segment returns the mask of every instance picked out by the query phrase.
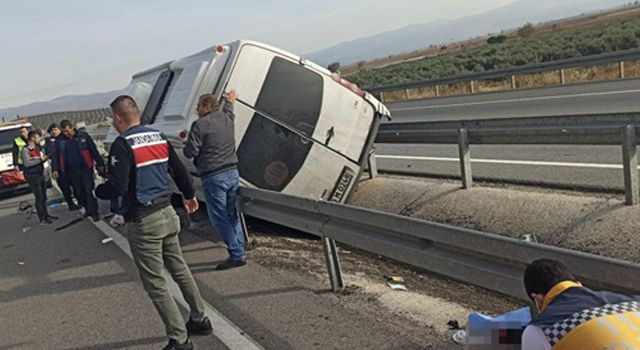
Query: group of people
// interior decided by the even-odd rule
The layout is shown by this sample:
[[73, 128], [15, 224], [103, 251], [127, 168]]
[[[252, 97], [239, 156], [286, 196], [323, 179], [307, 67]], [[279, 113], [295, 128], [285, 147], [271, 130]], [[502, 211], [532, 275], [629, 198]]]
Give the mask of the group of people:
[[70, 211], [85, 209], [84, 217], [90, 217], [95, 221], [99, 220], [97, 201], [93, 193], [95, 187], [94, 176], [94, 168], [100, 174], [105, 174], [105, 165], [91, 136], [84, 131], [75, 129], [72, 122], [64, 119], [60, 124], [51, 124], [48, 128], [44, 148], [41, 145], [43, 132], [39, 130], [30, 130], [25, 126], [19, 129], [19, 134], [13, 141], [13, 164], [17, 170], [23, 173], [27, 182], [35, 197], [35, 205], [40, 224], [44, 225], [49, 224], [56, 218], [48, 213], [47, 208], [46, 184], [44, 172], [47, 160], [51, 165], [51, 177], [56, 180]]

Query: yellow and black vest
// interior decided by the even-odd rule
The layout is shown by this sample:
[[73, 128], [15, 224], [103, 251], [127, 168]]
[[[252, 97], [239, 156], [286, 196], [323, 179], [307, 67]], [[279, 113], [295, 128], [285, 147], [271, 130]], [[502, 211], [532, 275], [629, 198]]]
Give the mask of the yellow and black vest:
[[542, 329], [553, 350], [579, 349], [584, 350], [620, 349], [640, 349], [640, 296], [629, 296], [608, 292], [596, 292], [584, 287], [579, 283], [571, 281], [564, 281], [553, 287], [545, 297], [542, 307], [542, 312], [533, 319], [532, 323]]
[[22, 153], [22, 149], [26, 146], [27, 146], [27, 142], [21, 137], [23, 136], [18, 136], [14, 138], [14, 142], [18, 148], [18, 155], [17, 160], [16, 158], [18, 164], [22, 166], [23, 162], [21, 155]]

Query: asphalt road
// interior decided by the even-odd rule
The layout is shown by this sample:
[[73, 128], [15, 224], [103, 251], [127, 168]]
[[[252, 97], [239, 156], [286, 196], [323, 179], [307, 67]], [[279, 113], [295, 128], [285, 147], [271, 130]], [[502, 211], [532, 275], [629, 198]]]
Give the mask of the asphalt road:
[[[471, 145], [472, 174], [475, 179], [502, 182], [532, 184], [543, 186], [593, 190], [620, 191], [624, 189], [624, 182], [622, 168], [622, 147], [612, 146], [576, 146], [542, 145], [537, 146], [521, 145]], [[379, 170], [419, 176], [460, 177], [460, 169], [457, 145], [402, 145], [378, 144], [376, 150]]]
[[[60, 217], [53, 225], [39, 226], [36, 218], [18, 214], [15, 210], [21, 201], [32, 201], [32, 195], [0, 199], [0, 316], [0, 349], [60, 350], [159, 349], [166, 343], [162, 324], [140, 283], [135, 266], [128, 255], [127, 242], [123, 235], [102, 222], [95, 224], [87, 219], [58, 232], [53, 229], [78, 217], [63, 206], [51, 209], [51, 213]], [[207, 305], [207, 314], [212, 319], [214, 334], [210, 336], [193, 338], [197, 349], [392, 349], [423, 349], [422, 345], [414, 342], [385, 322], [375, 321], [382, 315], [369, 315], [360, 310], [346, 308], [339, 297], [328, 291], [328, 284], [319, 287], [315, 277], [289, 274], [277, 269], [264, 267], [249, 259], [247, 266], [227, 271], [215, 271], [215, 265], [226, 258], [226, 250], [220, 242], [213, 242], [183, 230], [180, 237], [184, 253]], [[102, 240], [110, 237], [114, 240], [104, 244]], [[209, 228], [205, 235], [214, 236]], [[182, 307], [185, 318], [188, 311]]]
[[424, 121], [462, 120], [500, 118], [546, 116], [625, 112], [635, 112], [640, 111], [640, 79], [621, 80], [560, 86], [540, 89], [528, 89], [500, 92], [438, 98], [392, 103], [386, 103], [393, 117], [393, 123]]
[[[640, 78], [615, 81], [562, 86], [540, 89], [521, 90], [402, 102], [388, 104], [393, 116], [391, 123], [525, 117], [625, 112], [640, 112]], [[475, 178], [503, 182], [528, 183], [592, 189], [617, 190], [624, 189], [621, 146], [501, 145], [471, 145], [472, 172]], [[455, 177], [460, 175], [457, 146], [451, 145], [393, 145], [377, 144], [379, 170], [419, 175]]]

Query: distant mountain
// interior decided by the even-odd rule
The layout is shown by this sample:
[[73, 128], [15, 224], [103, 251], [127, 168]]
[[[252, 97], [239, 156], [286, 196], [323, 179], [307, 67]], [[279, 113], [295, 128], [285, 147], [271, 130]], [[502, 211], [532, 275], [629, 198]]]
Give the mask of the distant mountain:
[[519, 27], [529, 22], [534, 23], [545, 22], [579, 15], [585, 13], [621, 6], [629, 2], [629, 0], [521, 0], [508, 5], [479, 14], [449, 21], [440, 20], [428, 23], [416, 24], [399, 29], [347, 42], [305, 55], [309, 59], [324, 66], [334, 62], [339, 62], [343, 65], [351, 64], [363, 60], [369, 60], [413, 51], [427, 48], [431, 45], [440, 45]]
[[122, 90], [116, 90], [112, 91], [83, 95], [71, 95], [59, 97], [49, 101], [43, 102], [37, 102], [22, 106], [0, 109], [0, 116], [9, 119], [14, 119], [16, 115], [27, 116], [58, 112], [86, 110], [94, 109], [107, 108], [110, 102], [117, 96], [122, 93]]

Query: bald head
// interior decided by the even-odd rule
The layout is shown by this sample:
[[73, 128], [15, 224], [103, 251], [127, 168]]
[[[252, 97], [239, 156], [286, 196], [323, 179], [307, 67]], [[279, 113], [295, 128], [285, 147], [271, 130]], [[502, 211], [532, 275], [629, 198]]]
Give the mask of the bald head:
[[136, 103], [133, 98], [127, 95], [119, 95], [110, 105], [113, 113], [118, 115], [124, 122], [129, 123], [134, 123], [140, 121], [140, 112], [138, 107]]

